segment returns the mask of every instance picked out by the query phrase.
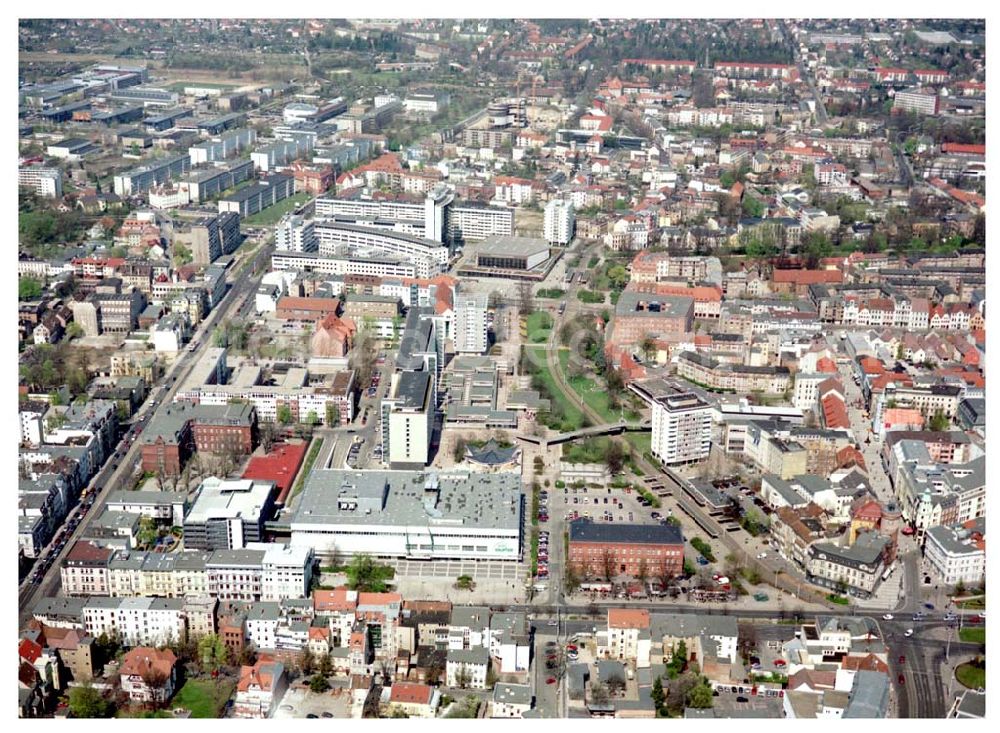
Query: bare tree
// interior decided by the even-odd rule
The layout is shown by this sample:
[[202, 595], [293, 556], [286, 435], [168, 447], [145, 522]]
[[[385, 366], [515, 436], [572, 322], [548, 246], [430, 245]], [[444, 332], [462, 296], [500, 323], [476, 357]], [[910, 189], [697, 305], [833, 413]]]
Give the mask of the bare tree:
[[525, 316], [531, 315], [535, 311], [532, 283], [529, 281], [519, 281], [518, 286], [518, 302], [520, 315]]
[[270, 422], [265, 422], [260, 425], [259, 437], [261, 445], [266, 453], [270, 452], [273, 446], [275, 439], [275, 433], [274, 424]]
[[465, 664], [462, 664], [456, 673], [455, 680], [456, 686], [462, 689], [466, 689], [472, 682], [472, 675]]
[[671, 585], [674, 581], [674, 574], [671, 565], [664, 556], [655, 568], [656, 578], [663, 588], [665, 589]]
[[613, 554], [610, 549], [605, 548], [601, 557], [601, 565], [605, 581], [610, 581], [615, 575], [615, 559]]
[[601, 683], [594, 684], [591, 684], [590, 693], [591, 702], [596, 705], [607, 705], [610, 701], [610, 693], [607, 687]]
[[644, 585], [649, 577], [650, 574], [648, 566], [645, 558], [641, 558], [638, 564], [636, 575], [637, 580]]
[[166, 702], [165, 696], [163, 689], [169, 677], [163, 670], [150, 665], [141, 673], [141, 678], [150, 691], [150, 699], [152, 708], [158, 708]]

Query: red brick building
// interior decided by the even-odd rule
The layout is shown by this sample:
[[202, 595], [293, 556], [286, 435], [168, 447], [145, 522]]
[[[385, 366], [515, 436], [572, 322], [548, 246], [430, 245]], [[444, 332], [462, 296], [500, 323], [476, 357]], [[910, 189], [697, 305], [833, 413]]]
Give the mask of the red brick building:
[[180, 401], [172, 404], [148, 424], [141, 437], [142, 470], [170, 476], [179, 475], [185, 462], [192, 451], [207, 453], [222, 453], [233, 451], [239, 454], [248, 454], [253, 451], [257, 441], [257, 419], [255, 407], [241, 402], [218, 406], [197, 404]]
[[176, 476], [180, 474], [183, 463], [194, 448], [191, 430], [191, 423], [196, 405], [189, 402], [178, 402], [170, 405], [149, 422], [141, 436], [142, 469], [144, 472], [161, 473], [165, 476]]
[[255, 409], [252, 405], [244, 403], [232, 403], [224, 406], [199, 406], [192, 422], [192, 431], [195, 447], [198, 452], [220, 454], [231, 452], [241, 455], [251, 454], [256, 444], [257, 432], [257, 418]]
[[337, 298], [323, 298], [287, 296], [278, 300], [276, 307], [276, 317], [280, 320], [304, 320], [317, 321], [325, 319], [329, 314], [337, 315], [340, 309], [341, 301]]
[[606, 524], [580, 519], [570, 523], [569, 560], [582, 574], [602, 577], [605, 573], [605, 565], [609, 563], [612, 577], [620, 575], [639, 576], [641, 566], [649, 576], [680, 575], [683, 571], [684, 549], [684, 539], [679, 527], [669, 525]]
[[808, 296], [810, 284], [842, 284], [844, 280], [844, 274], [842, 270], [836, 269], [775, 269], [772, 274], [772, 291], [779, 294], [794, 294], [800, 297]]

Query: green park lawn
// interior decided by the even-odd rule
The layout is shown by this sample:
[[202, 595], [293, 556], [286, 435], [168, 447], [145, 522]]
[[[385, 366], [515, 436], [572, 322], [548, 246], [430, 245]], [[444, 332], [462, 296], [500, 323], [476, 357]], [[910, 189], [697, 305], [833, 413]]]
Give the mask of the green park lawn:
[[985, 627], [968, 627], [966, 628], [962, 628], [959, 632], [959, 637], [962, 642], [985, 644]]
[[259, 212], [245, 219], [245, 224], [249, 226], [266, 226], [276, 224], [283, 216], [309, 200], [310, 194], [305, 192], [301, 192], [281, 201], [274, 205], [266, 208]]
[[183, 707], [190, 710], [192, 718], [219, 718], [226, 703], [232, 694], [234, 687], [232, 680], [221, 679], [188, 679], [171, 701], [171, 708]]
[[956, 670], [956, 677], [961, 684], [968, 688], [974, 689], [985, 688], [985, 668], [976, 665], [972, 663], [968, 663], [957, 666]]
[[551, 315], [544, 311], [537, 311], [526, 317], [526, 328], [527, 338], [530, 343], [543, 343], [547, 341], [550, 335], [553, 320]]
[[610, 408], [607, 391], [597, 380], [584, 376], [578, 376], [570, 377], [568, 371], [570, 352], [566, 349], [561, 349], [559, 353], [559, 364], [568, 384], [590, 408], [596, 412], [608, 423], [619, 422], [623, 414], [626, 420], [638, 419], [638, 414], [627, 408], [623, 411]]
[[563, 393], [558, 386], [545, 361], [545, 351], [541, 348], [536, 347], [533, 351], [536, 365], [533, 369], [547, 390], [545, 395], [554, 403], [560, 406], [563, 417], [563, 423], [558, 429], [572, 431], [580, 428], [584, 421], [584, 415]]

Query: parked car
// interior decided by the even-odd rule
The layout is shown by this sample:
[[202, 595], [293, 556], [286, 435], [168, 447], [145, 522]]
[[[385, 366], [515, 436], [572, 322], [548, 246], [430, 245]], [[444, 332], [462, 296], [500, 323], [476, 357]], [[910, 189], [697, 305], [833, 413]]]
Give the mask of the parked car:
[[904, 636], [906, 637], [910, 637], [914, 634], [914, 630], [911, 628], [909, 628], [905, 631]]

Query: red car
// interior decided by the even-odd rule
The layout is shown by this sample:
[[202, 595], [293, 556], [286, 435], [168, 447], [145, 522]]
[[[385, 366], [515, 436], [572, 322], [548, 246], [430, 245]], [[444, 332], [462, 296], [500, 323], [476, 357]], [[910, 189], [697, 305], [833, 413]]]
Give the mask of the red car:
[[776, 659], [773, 663], [775, 667], [782, 667], [786, 666], [786, 662], [784, 660], [780, 659]]
[[550, 685], [556, 683], [556, 679], [554, 677], [550, 677], [546, 679], [546, 684]]
[[899, 658], [899, 663], [900, 665], [904, 665], [906, 663], [906, 659], [905, 655], [900, 655]]
[[898, 682], [901, 686], [905, 684], [905, 676], [901, 673], [898, 677]]

